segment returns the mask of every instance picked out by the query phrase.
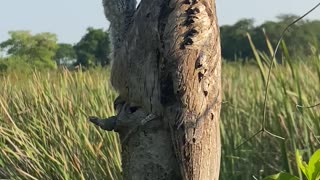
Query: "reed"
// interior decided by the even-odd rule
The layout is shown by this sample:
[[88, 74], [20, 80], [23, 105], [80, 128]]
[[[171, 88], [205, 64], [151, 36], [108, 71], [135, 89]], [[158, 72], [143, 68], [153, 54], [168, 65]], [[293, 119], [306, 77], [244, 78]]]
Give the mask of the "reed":
[[[109, 84], [109, 70], [97, 69], [83, 72], [71, 72], [64, 70], [49, 72], [35, 72], [31, 74], [8, 73], [0, 76], [0, 178], [9, 177], [15, 179], [121, 179], [121, 171], [120, 150], [117, 134], [98, 130], [86, 120], [89, 115], [107, 117], [114, 114], [112, 103], [116, 95]], [[283, 52], [282, 63], [277, 65], [272, 71], [267, 108], [267, 118], [266, 127], [269, 131], [286, 139], [282, 140], [265, 134], [260, 134], [240, 147], [235, 148], [262, 128], [263, 108], [265, 88], [265, 75], [268, 70], [268, 65], [271, 61], [271, 54], [262, 53], [252, 46], [257, 61], [245, 64], [237, 63], [223, 63], [223, 98], [221, 116], [222, 158], [221, 169], [221, 179], [231, 180], [236, 179], [250, 179], [254, 176], [258, 178], [281, 171], [285, 171], [298, 175], [298, 170], [295, 158], [296, 149], [303, 150], [308, 158], [319, 148], [320, 118], [320, 107], [308, 108], [300, 108], [295, 105], [309, 106], [320, 102], [320, 58], [315, 54], [309, 57], [290, 57], [289, 53], [285, 53], [285, 44], [282, 44]]]

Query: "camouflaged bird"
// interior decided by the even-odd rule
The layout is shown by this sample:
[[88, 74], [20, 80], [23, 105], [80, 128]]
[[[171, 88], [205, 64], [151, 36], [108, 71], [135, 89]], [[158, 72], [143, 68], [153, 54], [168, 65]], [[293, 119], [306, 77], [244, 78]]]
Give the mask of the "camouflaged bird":
[[179, 163], [181, 173], [183, 180], [195, 180], [218, 179], [220, 162], [220, 151], [219, 118], [221, 98], [221, 80], [220, 73], [221, 63], [219, 29], [217, 22], [215, 0], [143, 0], [135, 10], [135, 0], [103, 0], [107, 17], [111, 22], [111, 31], [113, 35], [114, 51], [111, 76], [111, 83], [118, 92], [122, 100], [152, 116], [162, 117], [164, 124], [169, 127], [174, 150]]

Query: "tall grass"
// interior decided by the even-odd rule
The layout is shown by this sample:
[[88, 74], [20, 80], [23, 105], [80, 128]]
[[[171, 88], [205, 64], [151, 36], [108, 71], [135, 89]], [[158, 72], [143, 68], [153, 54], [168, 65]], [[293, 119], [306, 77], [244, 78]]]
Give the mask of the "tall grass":
[[121, 174], [121, 169], [118, 138], [114, 133], [109, 133], [98, 130], [88, 123], [86, 119], [88, 115], [97, 115], [103, 117], [113, 115], [112, 102], [115, 96], [107, 82], [108, 73], [102, 71], [96, 72], [83, 72], [71, 73], [67, 71], [62, 72], [44, 73], [35, 73], [28, 77], [21, 74], [11, 74], [1, 77], [0, 84], [0, 178], [23, 179], [119, 179]]
[[[113, 133], [98, 130], [86, 121], [87, 115], [94, 115], [105, 117], [113, 115], [112, 103], [115, 95], [108, 83], [109, 74], [107, 70], [96, 70], [83, 72], [70, 72], [66, 71], [43, 73], [36, 72], [31, 75], [10, 73], [0, 77], [0, 178], [25, 179], [121, 179], [120, 148], [118, 144], [118, 137]], [[261, 129], [265, 88], [265, 73], [270, 62], [270, 55], [264, 54], [254, 49], [261, 62], [243, 65], [239, 63], [223, 63], [223, 100], [221, 116], [222, 154], [221, 178], [226, 180], [259, 178], [282, 170], [297, 174], [297, 170], [294, 152], [296, 148], [306, 151], [309, 157], [319, 146], [318, 138], [320, 131], [320, 108], [297, 108], [296, 104], [307, 106], [318, 103], [320, 99], [320, 60], [316, 55], [309, 57], [291, 57], [287, 53], [282, 64], [277, 66], [272, 72], [267, 111], [267, 120], [266, 127], [269, 131], [286, 139], [282, 140], [262, 133], [238, 148], [236, 147]]]
[[264, 133], [259, 135], [240, 147], [235, 148], [240, 144], [260, 130], [263, 123], [263, 108], [266, 83], [266, 75], [271, 60], [272, 54], [268, 55], [257, 50], [251, 40], [249, 35], [249, 39], [256, 57], [257, 65], [225, 64], [223, 71], [223, 81], [224, 99], [225, 103], [222, 105], [221, 122], [221, 127], [223, 147], [222, 169], [221, 170], [222, 175], [221, 179], [253, 179], [253, 176], [259, 178], [280, 171], [286, 171], [291, 173], [298, 174], [295, 157], [295, 149], [301, 149], [307, 152], [308, 158], [319, 147], [320, 129], [320, 107], [308, 108], [300, 108], [296, 105], [302, 105], [306, 107], [320, 102], [320, 60], [316, 54], [309, 57], [290, 57], [287, 51], [284, 42], [282, 46], [283, 53], [282, 64], [278, 64], [272, 71], [271, 78], [271, 83], [269, 89], [269, 96], [267, 106], [266, 129], [274, 134], [285, 138], [285, 140], [279, 139]]

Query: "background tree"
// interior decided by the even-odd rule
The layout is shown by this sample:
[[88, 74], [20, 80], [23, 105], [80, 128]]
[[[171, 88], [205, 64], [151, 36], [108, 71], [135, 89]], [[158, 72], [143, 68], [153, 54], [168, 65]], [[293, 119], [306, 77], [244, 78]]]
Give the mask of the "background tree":
[[[246, 33], [250, 34], [255, 45], [259, 50], [269, 55], [269, 50], [266, 44], [265, 34], [267, 36], [273, 46], [275, 46], [282, 32], [287, 25], [297, 18], [297, 16], [289, 14], [284, 14], [277, 16], [277, 21], [267, 21], [260, 25], [256, 26], [255, 27], [252, 19], [243, 19], [239, 21], [232, 25], [225, 25], [220, 27], [221, 31], [222, 45], [222, 56], [227, 60], [233, 60], [254, 59], [253, 54], [249, 43], [247, 38]], [[320, 32], [320, 21], [316, 20], [310, 21], [306, 20], [302, 20], [296, 24], [285, 34], [284, 39], [290, 54], [293, 56], [308, 56], [312, 54], [311, 49], [317, 49], [319, 43], [320, 37], [319, 30]], [[280, 58], [281, 56], [281, 48], [280, 50]]]
[[111, 51], [110, 41], [109, 38], [109, 34], [101, 29], [96, 29], [89, 27], [87, 30], [87, 32], [77, 44], [76, 44], [74, 48], [77, 56], [77, 61], [76, 63], [86, 67], [99, 66], [97, 65], [105, 66], [109, 64], [110, 62], [109, 55]]
[[221, 26], [220, 30], [221, 32], [221, 37], [222, 55], [225, 59], [232, 60], [242, 59], [249, 58], [253, 56], [251, 48], [246, 35], [247, 31], [252, 33], [254, 26], [254, 20], [252, 19], [241, 19], [233, 25], [231, 26], [229, 25]]
[[57, 39], [55, 34], [47, 33], [41, 33], [33, 35], [28, 31], [13, 31], [9, 33], [10, 37], [8, 40], [1, 43], [0, 47], [5, 50], [8, 56], [5, 60], [13, 60], [17, 63], [26, 63], [34, 68], [45, 69], [47, 68], [52, 69], [56, 68], [56, 64], [53, 58], [56, 52], [57, 47], [58, 47], [57, 43]]
[[58, 65], [65, 65], [74, 63], [74, 62], [76, 59], [76, 53], [72, 45], [71, 44], [61, 43], [59, 45], [58, 43], [58, 48], [54, 57], [54, 58]]

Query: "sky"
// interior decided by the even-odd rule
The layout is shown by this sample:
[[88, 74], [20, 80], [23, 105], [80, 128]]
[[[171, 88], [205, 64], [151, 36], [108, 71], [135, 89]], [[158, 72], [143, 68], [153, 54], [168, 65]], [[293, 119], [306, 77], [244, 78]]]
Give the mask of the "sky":
[[[88, 27], [100, 28], [107, 29], [108, 25], [103, 13], [102, 0], [28, 0], [1, 0], [0, 5], [0, 42], [7, 40], [9, 38], [8, 31], [21, 30], [30, 30], [33, 34], [43, 32], [51, 32], [57, 34], [59, 43], [60, 42], [73, 44], [78, 42], [85, 33]], [[218, 17], [220, 25], [232, 24], [243, 18], [254, 18], [257, 26], [267, 20], [275, 20], [277, 15], [282, 14], [292, 14], [301, 15], [317, 4], [319, 0], [216, 0]], [[316, 19], [320, 20], [320, 8], [308, 16], [308, 19]]]

